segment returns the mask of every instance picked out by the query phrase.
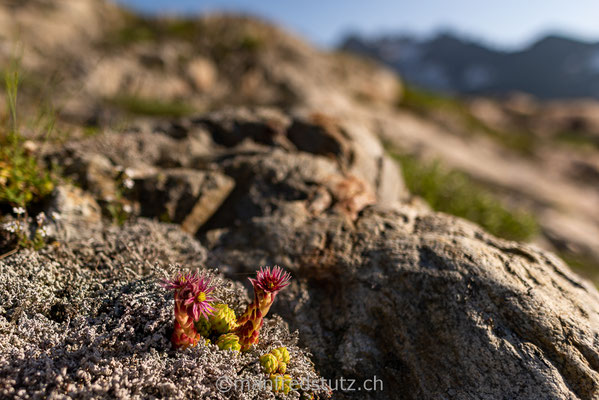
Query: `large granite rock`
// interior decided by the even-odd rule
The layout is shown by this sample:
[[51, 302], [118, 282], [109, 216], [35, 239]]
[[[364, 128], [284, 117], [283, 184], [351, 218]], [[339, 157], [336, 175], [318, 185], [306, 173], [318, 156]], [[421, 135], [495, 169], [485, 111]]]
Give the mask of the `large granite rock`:
[[234, 180], [220, 173], [181, 169], [167, 169], [156, 174], [140, 180], [137, 197], [141, 206], [141, 214], [145, 216], [156, 217], [181, 224], [182, 229], [187, 232], [193, 234], [207, 221], [220, 206], [230, 193], [234, 185]]
[[[209, 259], [212, 265], [226, 265], [236, 272], [256, 263], [282, 263], [300, 278], [276, 309], [293, 320], [292, 327], [300, 329], [300, 336], [314, 354], [317, 365], [325, 376], [353, 378], [361, 382], [376, 375], [384, 381], [384, 392], [358, 393], [357, 398], [393, 399], [448, 398], [526, 398], [533, 399], [562, 398], [595, 399], [599, 394], [599, 310], [597, 289], [576, 276], [557, 258], [530, 246], [495, 239], [471, 224], [443, 215], [418, 212], [408, 206], [392, 209], [366, 208], [354, 222], [332, 211], [315, 219], [307, 217], [302, 210], [294, 207], [283, 212], [251, 220], [240, 229], [228, 231], [210, 248]], [[352, 392], [340, 393], [338, 398], [352, 397]]]
[[[69, 143], [64, 147], [48, 150], [46, 158], [63, 166], [65, 173], [103, 202], [111, 202], [120, 197], [140, 205], [131, 208], [139, 215], [180, 223], [187, 232], [194, 233], [216, 217], [222, 204], [233, 204], [253, 179], [264, 179], [260, 190], [269, 191], [276, 198], [279, 188], [271, 188], [272, 178], [263, 176], [264, 171], [253, 171], [261, 166], [250, 155], [261, 154], [260, 162], [280, 164], [267, 166], [282, 181], [290, 168], [304, 170], [295, 193], [288, 193], [283, 196], [304, 196], [310, 199], [311, 212], [317, 214], [329, 207], [344, 209], [355, 218], [360, 210], [369, 203], [392, 204], [407, 195], [399, 170], [385, 153], [382, 146], [369, 130], [343, 123], [323, 114], [310, 114], [300, 113], [288, 115], [271, 108], [239, 108], [207, 114], [196, 118], [187, 118], [176, 122], [152, 124], [142, 120], [136, 128], [124, 133], [111, 133]], [[134, 181], [130, 190], [117, 181], [126, 175]], [[251, 206], [245, 203], [238, 203], [245, 214], [253, 212]], [[292, 186], [290, 181], [281, 185]]]
[[533, 246], [497, 239], [463, 220], [400, 203], [387, 207], [359, 201], [360, 193], [346, 195], [345, 202], [358, 205], [352, 209], [341, 206], [331, 181], [344, 178], [337, 165], [326, 157], [312, 154], [291, 154], [278, 150], [270, 152], [234, 152], [218, 164], [239, 183], [233, 201], [225, 202], [201, 236], [208, 249], [208, 263], [233, 276], [252, 270], [253, 265], [278, 263], [292, 270], [298, 279], [274, 308], [292, 321], [292, 327], [299, 329], [301, 341], [311, 349], [322, 374], [330, 378], [353, 378], [360, 382], [376, 376], [384, 381], [383, 392], [336, 392], [337, 398], [510, 398], [595, 398], [599, 396], [599, 295], [594, 287], [571, 272], [558, 258]]
[[[217, 113], [169, 124], [146, 125], [127, 133], [111, 134], [70, 144], [67, 152], [74, 161], [82, 155], [110, 160], [110, 168], [133, 170], [139, 208], [188, 205], [186, 213], [176, 214], [183, 225], [192, 203], [203, 216], [196, 237], [201, 243], [157, 224], [128, 225], [124, 229], [95, 227], [96, 233], [81, 232], [80, 238], [93, 237], [64, 244], [64, 250], [49, 250], [41, 254], [23, 253], [2, 262], [6, 303], [2, 312], [5, 343], [15, 340], [16, 345], [2, 347], [6, 361], [0, 367], [6, 373], [5, 393], [13, 395], [29, 381], [32, 393], [53, 394], [50, 385], [66, 365], [66, 380], [77, 386], [74, 395], [117, 393], [199, 398], [214, 393], [212, 379], [195, 370], [209, 365], [183, 354], [162, 359], [156, 372], [137, 372], [144, 366], [132, 361], [150, 345], [162, 358], [166, 349], [167, 307], [157, 291], [147, 286], [147, 276], [156, 274], [153, 263], [182, 262], [190, 266], [206, 263], [232, 279], [242, 280], [260, 264], [281, 264], [295, 275], [291, 287], [281, 293], [272, 309], [298, 330], [300, 343], [311, 351], [317, 370], [328, 379], [356, 379], [355, 390], [367, 379], [381, 379], [376, 391], [337, 390], [334, 398], [413, 399], [419, 398], [492, 399], [502, 398], [561, 399], [599, 397], [599, 294], [594, 287], [571, 272], [558, 258], [535, 247], [496, 239], [471, 223], [400, 201], [403, 188], [397, 171], [382, 173], [393, 166], [368, 132], [320, 115], [291, 114], [243, 109]], [[83, 345], [107, 359], [124, 351], [114, 379], [98, 378], [105, 370], [77, 373], [72, 356], [64, 346], [70, 335], [56, 336], [55, 329], [71, 331], [77, 346]], [[123, 331], [126, 350], [84, 341], [87, 326], [76, 318], [82, 306], [98, 331], [117, 328], [123, 305], [129, 316], [141, 314], [143, 321], [132, 322], [134, 333]], [[216, 202], [203, 203], [197, 199], [206, 175], [223, 177], [234, 188]], [[85, 283], [82, 294], [66, 292], [62, 284], [49, 283], [52, 276], [70, 276], [64, 266], [90, 277], [76, 277]], [[38, 286], [44, 302], [32, 294], [21, 300], [16, 282], [47, 263], [51, 269], [22, 288], [33, 294]], [[104, 320], [97, 320], [96, 302], [80, 300], [80, 296], [98, 296], [111, 310]], [[185, 373], [200, 381], [196, 390], [181, 384]], [[51, 372], [36, 376], [33, 371], [49, 358]], [[240, 391], [233, 398], [261, 398], [259, 393]], [[29, 345], [13, 338], [35, 331]], [[224, 368], [223, 360], [201, 356], [209, 364]], [[172, 364], [181, 362], [192, 368], [176, 373]], [[93, 291], [96, 284], [108, 284], [108, 294]], [[125, 369], [136, 375], [124, 386]], [[115, 343], [121, 328], [106, 336]], [[47, 156], [65, 160], [60, 150]], [[122, 303], [139, 298], [130, 310]], [[60, 326], [71, 318], [80, 325]], [[153, 384], [139, 383], [142, 377]], [[330, 385], [341, 389], [337, 380]]]

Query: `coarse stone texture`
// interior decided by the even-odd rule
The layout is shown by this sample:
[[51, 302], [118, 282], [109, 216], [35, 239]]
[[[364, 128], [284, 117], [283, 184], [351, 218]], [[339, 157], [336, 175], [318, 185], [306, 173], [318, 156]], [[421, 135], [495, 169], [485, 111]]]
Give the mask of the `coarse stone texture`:
[[[217, 172], [235, 182], [234, 188], [197, 233], [206, 262], [232, 279], [242, 279], [261, 265], [281, 264], [295, 275], [291, 286], [279, 294], [272, 311], [284, 315], [292, 328], [299, 330], [300, 342], [312, 351], [317, 370], [328, 378], [357, 378], [357, 385], [375, 376], [383, 381], [383, 390], [368, 392], [336, 391], [335, 398], [486, 398], [576, 398], [587, 399], [599, 397], [599, 295], [594, 287], [571, 272], [558, 258], [533, 246], [496, 239], [473, 224], [411, 204], [385, 200], [376, 191], [376, 175], [357, 167], [355, 155], [358, 147], [366, 159], [376, 157], [355, 143], [369, 141], [367, 135], [357, 140], [322, 115], [305, 117], [272, 111], [243, 109], [209, 114], [158, 128], [145, 128], [119, 136], [113, 135], [72, 145], [76, 150], [89, 149], [108, 157], [111, 140], [138, 144], [110, 156], [117, 164], [142, 161], [157, 171], [170, 171], [174, 162], [166, 163], [149, 138], [158, 138], [164, 146], [186, 150], [177, 154], [176, 168]], [[115, 250], [99, 259], [104, 262], [120, 255]], [[149, 193], [137, 199], [142, 203], [153, 198]], [[91, 253], [85, 265], [98, 263]], [[129, 265], [141, 278], [146, 273]], [[119, 162], [119, 153], [128, 152]]]
[[154, 175], [141, 180], [139, 184], [137, 194], [138, 200], [141, 205], [141, 214], [150, 217], [157, 217], [181, 224], [183, 230], [192, 234], [210, 218], [230, 193], [234, 186], [234, 180], [220, 173], [181, 169], [166, 169]]
[[[257, 189], [278, 196], [288, 187], [297, 186], [283, 196], [306, 200], [311, 212], [315, 215], [330, 207], [341, 209], [354, 218], [364, 206], [375, 203], [391, 205], [406, 197], [406, 190], [398, 168], [384, 152], [382, 146], [369, 130], [344, 124], [324, 114], [288, 114], [273, 108], [246, 108], [242, 107], [209, 113], [198, 117], [152, 123], [138, 121], [137, 126], [125, 132], [111, 132], [91, 138], [70, 142], [64, 146], [47, 150], [46, 158], [64, 166], [65, 173], [94, 195], [101, 204], [114, 202], [118, 195], [133, 205], [133, 213], [166, 221], [180, 223], [187, 232], [194, 233], [219, 220], [221, 205], [234, 203], [252, 180], [264, 180]], [[260, 169], [263, 162], [282, 186], [272, 189], [270, 179]], [[290, 175], [298, 169], [303, 177], [295, 182], [283, 182], [285, 174]], [[117, 182], [125, 175], [134, 181], [134, 189], [127, 189]], [[245, 208], [244, 214], [252, 214], [252, 207], [245, 202], [236, 205]], [[255, 154], [260, 154], [258, 163]]]
[[558, 258], [535, 247], [494, 238], [475, 225], [453, 217], [404, 204], [387, 207], [365, 205], [354, 214], [343, 208], [323, 207], [317, 216], [310, 212], [308, 190], [318, 193], [318, 186], [326, 187], [325, 182], [312, 178], [321, 159], [313, 156], [279, 156], [275, 153], [240, 155], [224, 164], [230, 176], [237, 176], [236, 171], [245, 171], [250, 177], [234, 202], [220, 211], [229, 219], [222, 219], [219, 228], [205, 234], [209, 263], [233, 274], [247, 272], [256, 264], [280, 264], [291, 270], [297, 278], [289, 289], [281, 294], [273, 309], [286, 316], [292, 327], [300, 328], [300, 338], [314, 354], [316, 364], [327, 378], [354, 378], [359, 383], [376, 375], [383, 381], [384, 390], [377, 392], [336, 392], [336, 398], [417, 399], [423, 398], [492, 399], [503, 398], [560, 399], [573, 398], [590, 399], [599, 397], [599, 295], [593, 286], [570, 271]]
[[[304, 117], [272, 110], [237, 109], [174, 122], [143, 126], [126, 133], [105, 135], [69, 144], [67, 154], [110, 159], [110, 170], [123, 171], [134, 180], [133, 198], [138, 190], [147, 191], [134, 199], [140, 208], [170, 204], [159, 196], [194, 205], [201, 177], [215, 173], [235, 183], [231, 192], [216, 205], [198, 206], [211, 212], [194, 237], [183, 235], [176, 226], [134, 220], [122, 228], [88, 224], [75, 227], [80, 231], [58, 247], [37, 253], [21, 252], [2, 261], [4, 331], [5, 389], [25, 390], [23, 396], [71, 394], [109, 396], [219, 397], [214, 381], [220, 373], [230, 376], [254, 372], [246, 356], [225, 359], [211, 347], [180, 353], [169, 351], [168, 338], [171, 321], [169, 297], [155, 285], [166, 263], [179, 263], [190, 269], [208, 264], [230, 279], [243, 280], [261, 265], [280, 264], [294, 275], [293, 284], [280, 293], [272, 309], [299, 332], [300, 343], [312, 352], [316, 370], [340, 390], [338, 378], [354, 379], [359, 387], [366, 379], [380, 378], [383, 388], [376, 391], [335, 391], [335, 398], [409, 399], [432, 398], [478, 399], [517, 398], [546, 399], [599, 398], [599, 295], [593, 286], [571, 272], [558, 258], [535, 247], [494, 238], [475, 225], [412, 203], [402, 203], [396, 187], [386, 199], [379, 192], [382, 163], [357, 163], [356, 153], [368, 161], [377, 158], [376, 151], [357, 144], [370, 142], [367, 131], [344, 130], [322, 115]], [[158, 175], [186, 177], [184, 185], [143, 185]], [[103, 368], [77, 367], [74, 361], [90, 350]], [[316, 376], [305, 356], [302, 372], [289, 365], [290, 374]], [[244, 294], [239, 290], [226, 301], [239, 313]], [[279, 341], [293, 346], [294, 341], [265, 335], [260, 346]], [[232, 397], [262, 398], [259, 392], [239, 390]], [[42, 375], [32, 372], [41, 365], [40, 359], [49, 360]], [[66, 160], [59, 152], [47, 156]], [[270, 324], [284, 324], [274, 316]]]

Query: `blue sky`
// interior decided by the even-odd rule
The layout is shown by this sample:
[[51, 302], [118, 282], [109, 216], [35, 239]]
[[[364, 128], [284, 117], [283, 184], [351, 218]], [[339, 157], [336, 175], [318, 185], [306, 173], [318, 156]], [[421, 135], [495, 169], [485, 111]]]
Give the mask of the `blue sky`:
[[443, 30], [450, 30], [472, 38], [480, 38], [489, 44], [504, 48], [515, 48], [526, 44], [543, 34], [549, 32], [566, 33], [586, 40], [599, 40], [599, 0], [503, 0], [499, 1], [471, 0], [368, 0], [208, 0], [116, 0], [137, 10], [153, 13], [196, 13], [221, 10], [247, 12], [267, 18], [321, 46], [334, 46], [346, 32], [357, 32], [369, 35], [384, 32], [406, 31], [426, 35]]

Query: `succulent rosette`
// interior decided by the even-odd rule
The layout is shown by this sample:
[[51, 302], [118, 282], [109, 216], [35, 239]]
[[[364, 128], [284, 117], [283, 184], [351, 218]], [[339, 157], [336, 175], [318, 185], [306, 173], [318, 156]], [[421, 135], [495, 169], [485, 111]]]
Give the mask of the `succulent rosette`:
[[265, 354], [259, 358], [260, 363], [264, 372], [269, 375], [274, 373], [278, 371], [279, 366], [277, 358], [272, 354], [270, 353], [266, 353], [268, 354]]
[[276, 374], [271, 374], [270, 377], [272, 391], [275, 393], [279, 393], [288, 394], [291, 390], [292, 383], [292, 379], [290, 375]]
[[218, 339], [216, 343], [220, 350], [225, 350], [240, 351], [241, 347], [240, 345], [238, 336], [233, 333], [229, 333], [221, 335]]
[[264, 372], [267, 374], [279, 373], [284, 375], [287, 369], [287, 365], [290, 361], [290, 357], [287, 347], [280, 347], [270, 351], [270, 352], [263, 355], [259, 358], [259, 360]]
[[290, 360], [290, 356], [287, 348], [285, 347], [280, 347], [271, 351], [271, 352], [277, 359], [279, 363], [283, 363], [287, 364]]

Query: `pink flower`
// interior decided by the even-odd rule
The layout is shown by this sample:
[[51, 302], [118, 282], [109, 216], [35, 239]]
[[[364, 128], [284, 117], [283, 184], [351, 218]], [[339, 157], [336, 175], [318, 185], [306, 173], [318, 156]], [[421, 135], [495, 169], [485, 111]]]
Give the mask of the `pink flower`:
[[188, 312], [194, 321], [198, 321], [201, 315], [207, 318], [213, 313], [214, 308], [210, 303], [214, 302], [216, 299], [208, 295], [214, 290], [214, 287], [209, 286], [210, 280], [203, 277], [189, 285], [189, 289], [182, 297], [186, 306], [188, 306]]
[[171, 338], [172, 342], [176, 348], [186, 348], [190, 346], [195, 346], [201, 338], [195, 327], [194, 322], [199, 320], [201, 316], [207, 317], [213, 313], [214, 309], [210, 303], [216, 300], [209, 294], [214, 291], [214, 287], [210, 285], [210, 279], [197, 273], [180, 273], [175, 279], [162, 281], [163, 288], [174, 290], [174, 300], [175, 298], [174, 311], [175, 321], [173, 333]]
[[215, 298], [211, 297], [210, 293], [214, 291], [214, 287], [210, 286], [210, 279], [197, 273], [182, 273], [172, 280], [165, 280], [162, 285], [167, 289], [175, 290], [175, 297], [177, 301], [181, 301], [186, 308], [189, 315], [195, 322], [202, 316], [207, 317], [212, 314], [214, 309], [210, 303], [214, 302]]
[[290, 274], [283, 271], [280, 267], [276, 266], [271, 271], [270, 267], [262, 268], [256, 273], [256, 279], [249, 278], [255, 289], [259, 289], [265, 292], [275, 293], [289, 285], [291, 278]]

